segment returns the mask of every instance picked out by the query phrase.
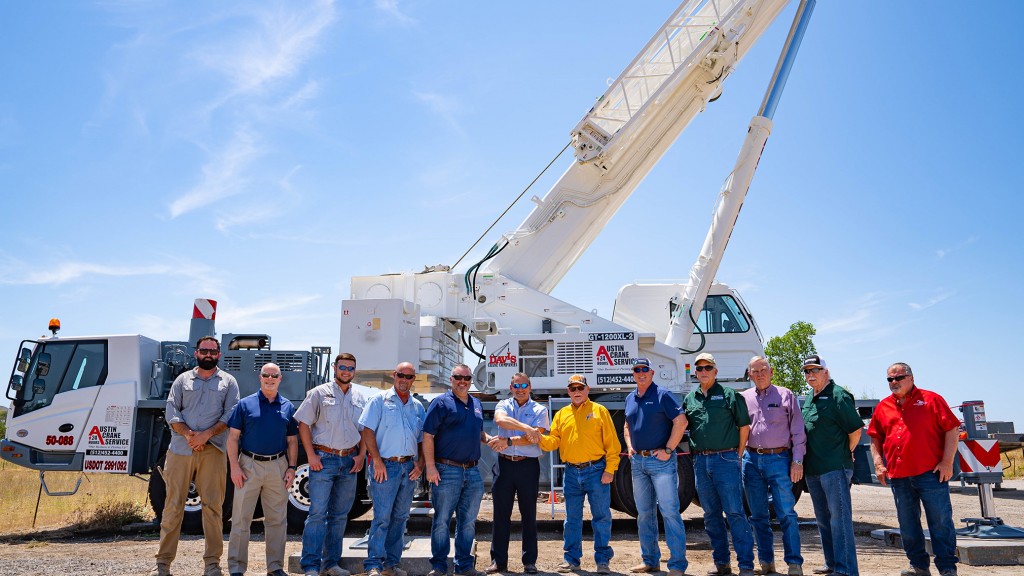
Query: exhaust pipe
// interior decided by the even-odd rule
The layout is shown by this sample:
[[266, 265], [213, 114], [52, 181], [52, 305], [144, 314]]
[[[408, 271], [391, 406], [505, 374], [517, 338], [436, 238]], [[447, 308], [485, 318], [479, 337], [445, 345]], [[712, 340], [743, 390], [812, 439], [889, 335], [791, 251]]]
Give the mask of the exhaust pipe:
[[190, 326], [189, 343], [194, 346], [200, 338], [207, 336], [215, 336], [215, 320], [217, 301], [208, 299], [195, 299], [194, 304], [193, 313]]

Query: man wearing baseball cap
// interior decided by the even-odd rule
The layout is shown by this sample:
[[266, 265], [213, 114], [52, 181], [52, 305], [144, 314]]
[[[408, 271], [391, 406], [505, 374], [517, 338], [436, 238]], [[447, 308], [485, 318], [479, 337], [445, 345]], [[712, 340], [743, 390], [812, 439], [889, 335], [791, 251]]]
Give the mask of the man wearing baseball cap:
[[654, 371], [648, 358], [638, 358], [634, 361], [633, 376], [637, 388], [625, 398], [624, 438], [630, 458], [633, 493], [636, 501], [638, 530], [643, 562], [629, 570], [634, 573], [659, 572], [661, 553], [658, 541], [658, 509], [664, 520], [666, 542], [671, 555], [668, 564], [669, 576], [681, 576], [687, 569], [685, 530], [679, 509], [678, 474], [675, 449], [682, 439], [688, 422], [671, 390], [659, 387], [654, 381]]
[[848, 576], [859, 576], [853, 528], [850, 484], [853, 473], [853, 451], [858, 444], [863, 426], [852, 395], [832, 381], [825, 361], [818, 355], [807, 356], [803, 363], [804, 378], [813, 391], [804, 402], [802, 411], [807, 437], [807, 451], [804, 461], [806, 483], [811, 497], [826, 566], [814, 570], [814, 574], [832, 574]]
[[705, 527], [711, 542], [715, 567], [709, 574], [732, 574], [728, 536], [731, 531], [741, 576], [753, 576], [754, 558], [752, 533], [744, 510], [741, 479], [741, 461], [746, 445], [751, 422], [745, 401], [733, 388], [721, 386], [716, 380], [718, 371], [715, 359], [710, 353], [701, 353], [695, 357], [695, 370], [700, 386], [687, 395], [683, 403], [684, 414], [689, 424], [691, 453], [695, 454], [694, 465], [697, 492], [704, 512]]
[[609, 411], [603, 406], [589, 400], [589, 387], [585, 376], [576, 373], [570, 377], [567, 388], [572, 403], [558, 411], [552, 420], [550, 433], [541, 437], [539, 444], [544, 451], [559, 450], [559, 457], [565, 465], [563, 484], [566, 507], [563, 540], [564, 562], [557, 567], [560, 573], [580, 571], [582, 552], [582, 521], [584, 496], [589, 501], [594, 535], [596, 573], [610, 574], [609, 563], [614, 554], [610, 544], [611, 529], [610, 486], [619, 464], [621, 446]]

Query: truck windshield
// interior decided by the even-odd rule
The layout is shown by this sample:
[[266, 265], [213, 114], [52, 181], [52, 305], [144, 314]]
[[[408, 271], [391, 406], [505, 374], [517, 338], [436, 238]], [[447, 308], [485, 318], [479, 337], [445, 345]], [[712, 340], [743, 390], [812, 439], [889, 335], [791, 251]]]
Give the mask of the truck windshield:
[[[23, 383], [13, 400], [14, 417], [20, 416], [50, 405], [57, 394], [103, 384], [107, 375], [107, 341], [59, 341], [55, 340], [38, 343], [33, 351], [28, 369], [23, 375]], [[49, 363], [45, 363], [45, 354], [49, 356]]]
[[704, 307], [701, 313], [697, 318], [697, 324], [693, 333], [700, 331], [706, 333], [737, 333], [746, 332], [750, 329], [750, 325], [736, 300], [731, 295], [709, 295], [706, 299]]

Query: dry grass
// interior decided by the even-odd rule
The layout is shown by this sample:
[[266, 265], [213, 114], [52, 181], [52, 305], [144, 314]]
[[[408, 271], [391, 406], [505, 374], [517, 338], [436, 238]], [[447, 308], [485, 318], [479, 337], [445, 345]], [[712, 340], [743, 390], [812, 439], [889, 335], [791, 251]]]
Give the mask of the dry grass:
[[[124, 523], [151, 519], [152, 515], [147, 498], [147, 483], [141, 479], [121, 474], [89, 474], [83, 481], [78, 493], [73, 496], [51, 497], [43, 493], [39, 502], [38, 515], [33, 529], [33, 518], [39, 486], [38, 472], [4, 463], [0, 470], [0, 526], [0, 535], [28, 532], [32, 530], [65, 528], [86, 529], [120, 521]], [[46, 475], [47, 485], [51, 491], [71, 491], [80, 474], [69, 472], [53, 472]]]
[[1017, 479], [1024, 478], [1024, 447], [1018, 449], [1002, 453], [1001, 457], [1003, 469], [1004, 479]]

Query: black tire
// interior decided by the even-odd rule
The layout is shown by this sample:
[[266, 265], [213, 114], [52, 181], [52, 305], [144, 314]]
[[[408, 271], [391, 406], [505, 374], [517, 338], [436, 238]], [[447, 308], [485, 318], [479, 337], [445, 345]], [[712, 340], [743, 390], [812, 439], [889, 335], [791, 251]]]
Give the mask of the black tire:
[[[202, 507], [200, 498], [194, 483], [190, 483], [188, 496], [186, 497], [185, 510], [182, 522], [181, 531], [186, 534], [202, 534]], [[162, 520], [162, 516], [166, 500], [166, 487], [163, 477], [158, 469], [163, 469], [165, 458], [165, 454], [159, 457], [156, 468], [151, 472], [149, 481], [148, 490], [149, 499], [156, 518], [155, 522], [159, 524]], [[225, 496], [222, 509], [223, 529], [224, 533], [230, 532], [230, 521], [232, 506], [234, 485], [230, 482], [230, 476], [225, 476], [226, 484]]]
[[[631, 461], [627, 458], [622, 458], [618, 469], [616, 470], [611, 488], [611, 507], [616, 510], [637, 517], [637, 511], [633, 491], [631, 468]], [[689, 454], [677, 453], [678, 488], [681, 513], [689, 507], [690, 503], [695, 501], [696, 492], [692, 459]]]
[[[289, 533], [296, 534], [302, 533], [308, 513], [310, 500], [308, 487], [309, 479], [309, 468], [307, 463], [302, 462], [296, 471], [295, 478], [288, 491], [287, 525]], [[360, 517], [371, 509], [366, 485], [365, 466], [357, 478], [356, 495], [348, 516], [348, 520], [353, 520]]]

